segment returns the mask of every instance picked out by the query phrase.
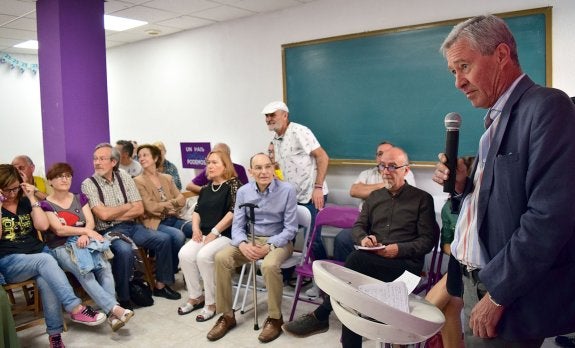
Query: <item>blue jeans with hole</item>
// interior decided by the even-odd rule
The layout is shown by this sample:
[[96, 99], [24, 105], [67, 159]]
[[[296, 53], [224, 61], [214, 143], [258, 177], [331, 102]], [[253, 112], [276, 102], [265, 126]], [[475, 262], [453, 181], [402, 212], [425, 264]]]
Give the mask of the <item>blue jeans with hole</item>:
[[44, 252], [33, 254], [11, 254], [0, 258], [0, 271], [4, 276], [8, 283], [15, 283], [35, 278], [40, 291], [47, 331], [49, 335], [60, 333], [63, 331], [63, 326], [62, 305], [69, 314], [76, 307], [81, 304], [81, 300], [75, 296], [74, 292], [64, 272], [57, 263], [56, 259], [49, 254], [47, 247]]
[[105, 313], [110, 313], [113, 307], [117, 304], [115, 294], [115, 285], [110, 263], [106, 261], [102, 263], [102, 267], [93, 270], [84, 275], [80, 271], [78, 265], [72, 261], [71, 257], [65, 246], [61, 246], [51, 250], [52, 254], [56, 259], [63, 270], [72, 273], [93, 301], [104, 310]]

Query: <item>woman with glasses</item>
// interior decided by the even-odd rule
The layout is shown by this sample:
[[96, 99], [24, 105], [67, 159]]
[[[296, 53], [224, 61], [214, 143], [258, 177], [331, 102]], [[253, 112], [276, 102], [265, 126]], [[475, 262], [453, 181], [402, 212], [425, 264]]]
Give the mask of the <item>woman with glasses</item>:
[[[180, 250], [179, 257], [180, 263], [185, 279], [188, 291], [188, 301], [182, 306], [178, 308], [178, 314], [183, 315], [188, 314], [194, 310], [203, 307], [201, 313], [196, 317], [196, 321], [201, 322], [211, 319], [214, 315], [216, 307], [215, 298], [214, 257], [217, 252], [229, 245], [231, 238], [231, 226], [236, 195], [238, 188], [242, 185], [238, 178], [232, 162], [228, 153], [221, 151], [211, 151], [206, 158], [206, 175], [209, 183], [201, 188], [192, 220], [193, 232], [192, 239]], [[199, 278], [203, 279], [204, 294], [202, 294], [202, 285]]]
[[48, 171], [46, 175], [49, 184], [53, 192], [47, 196], [45, 201], [40, 202], [41, 207], [47, 214], [50, 227], [44, 234], [46, 243], [62, 269], [73, 274], [95, 303], [108, 314], [108, 322], [114, 332], [125, 325], [134, 314], [131, 310], [122, 308], [116, 301], [114, 280], [110, 264], [105, 255], [111, 256], [109, 242], [95, 230], [95, 221], [88, 203], [88, 198], [83, 193], [74, 194], [69, 191], [72, 184], [73, 170], [68, 163], [56, 163]]
[[91, 307], [82, 305], [80, 299], [76, 297], [64, 273], [54, 258], [44, 251], [44, 243], [40, 240], [37, 230], [43, 231], [49, 228], [48, 218], [34, 195], [35, 187], [27, 183], [23, 183], [21, 175], [14, 166], [0, 163], [0, 271], [8, 283], [16, 283], [34, 278], [40, 291], [47, 331], [49, 335], [50, 347], [59, 347], [64, 346], [60, 335], [63, 329], [62, 306], [70, 314], [72, 321], [91, 326], [98, 325], [104, 322], [106, 318], [104, 314], [94, 311]]
[[172, 176], [159, 172], [159, 168], [162, 160], [161, 151], [158, 147], [149, 144], [139, 145], [137, 151], [138, 159], [143, 169], [142, 173], [134, 179], [139, 192], [141, 196], [144, 207], [143, 223], [147, 228], [158, 231], [171, 237], [173, 274], [178, 273], [178, 253], [185, 242], [186, 237], [190, 238], [192, 235], [192, 229], [190, 221], [179, 218], [180, 211], [185, 203], [185, 198], [175, 185]]

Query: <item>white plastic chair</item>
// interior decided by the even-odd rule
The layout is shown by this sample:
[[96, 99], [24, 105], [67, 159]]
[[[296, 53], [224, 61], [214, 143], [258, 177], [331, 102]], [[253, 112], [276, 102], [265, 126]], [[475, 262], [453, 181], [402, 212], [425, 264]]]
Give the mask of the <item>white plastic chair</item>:
[[[298, 225], [303, 231], [304, 240], [303, 245], [303, 250], [300, 252], [294, 251], [290, 257], [284, 261], [280, 267], [283, 269], [287, 269], [301, 264], [304, 260], [304, 256], [306, 252], [307, 240], [311, 226], [311, 213], [306, 207], [298, 205], [297, 208], [297, 217]], [[247, 268], [251, 264], [247, 263], [243, 265], [239, 278], [232, 308], [237, 309], [240, 291], [243, 286], [244, 290], [241, 308], [239, 308], [241, 313], [244, 314], [246, 310], [245, 306], [247, 298], [248, 290], [250, 286], [251, 280], [254, 275], [254, 270], [250, 267], [246, 281], [242, 282]], [[261, 267], [263, 260], [259, 260], [255, 263], [257, 267]], [[257, 288], [262, 292], [264, 289]]]
[[439, 331], [444, 324], [445, 318], [441, 311], [436, 307], [417, 295], [409, 295], [409, 313], [398, 310], [373, 297], [362, 292], [357, 288], [361, 285], [378, 283], [381, 281], [336, 264], [319, 260], [313, 262], [313, 269], [314, 277], [319, 288], [329, 295], [334, 312], [342, 323], [354, 332], [369, 339], [377, 341], [380, 346], [384, 343], [403, 344], [412, 344], [424, 341]]

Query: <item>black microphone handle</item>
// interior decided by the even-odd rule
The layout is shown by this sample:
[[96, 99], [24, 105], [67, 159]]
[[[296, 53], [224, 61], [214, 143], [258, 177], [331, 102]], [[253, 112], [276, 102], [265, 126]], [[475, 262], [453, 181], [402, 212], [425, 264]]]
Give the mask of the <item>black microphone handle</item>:
[[458, 146], [459, 140], [459, 130], [448, 130], [446, 133], [446, 143], [445, 154], [447, 158], [447, 162], [446, 164], [449, 170], [449, 175], [448, 180], [444, 181], [443, 191], [451, 194], [455, 194], [456, 171], [457, 167]]

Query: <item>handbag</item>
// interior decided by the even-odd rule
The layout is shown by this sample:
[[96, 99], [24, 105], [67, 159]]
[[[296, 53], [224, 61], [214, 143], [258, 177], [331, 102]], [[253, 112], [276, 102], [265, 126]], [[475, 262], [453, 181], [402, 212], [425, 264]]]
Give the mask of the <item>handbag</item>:
[[129, 291], [132, 302], [139, 306], [144, 307], [152, 306], [154, 303], [154, 301], [150, 287], [146, 281], [140, 278], [134, 278], [129, 284]]

